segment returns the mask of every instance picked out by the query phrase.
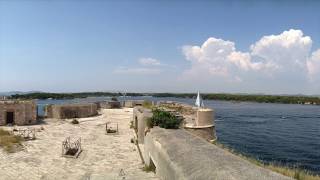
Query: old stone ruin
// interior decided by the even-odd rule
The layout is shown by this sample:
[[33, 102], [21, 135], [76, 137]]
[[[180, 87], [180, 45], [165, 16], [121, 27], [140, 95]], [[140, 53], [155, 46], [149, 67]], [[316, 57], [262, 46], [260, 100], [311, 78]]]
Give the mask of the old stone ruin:
[[0, 103], [0, 125], [26, 125], [35, 124], [37, 121], [37, 109], [36, 102], [32, 100], [29, 101], [25, 100], [1, 100]]
[[64, 119], [79, 118], [89, 117], [94, 116], [98, 114], [98, 109], [97, 104], [93, 103], [82, 103], [80, 104], [71, 104], [51, 105], [47, 105], [45, 108], [45, 116], [48, 118]]
[[142, 101], [126, 101], [122, 103], [118, 101], [110, 100], [112, 101], [101, 101], [93, 103], [85, 103], [63, 104], [52, 104], [45, 106], [45, 117], [48, 118], [64, 119], [81, 118], [89, 117], [93, 116], [98, 115], [98, 110], [103, 109], [111, 109], [120, 108], [125, 105], [131, 107], [129, 106], [142, 105]]

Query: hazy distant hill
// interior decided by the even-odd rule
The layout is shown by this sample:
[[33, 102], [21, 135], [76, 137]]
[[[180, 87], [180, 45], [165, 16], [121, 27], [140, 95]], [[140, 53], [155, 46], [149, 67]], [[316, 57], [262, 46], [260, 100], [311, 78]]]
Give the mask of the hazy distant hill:
[[17, 94], [21, 95], [33, 93], [41, 93], [41, 91], [29, 91], [25, 92], [21, 91], [11, 91], [7, 92], [0, 92], [0, 96], [9, 96]]

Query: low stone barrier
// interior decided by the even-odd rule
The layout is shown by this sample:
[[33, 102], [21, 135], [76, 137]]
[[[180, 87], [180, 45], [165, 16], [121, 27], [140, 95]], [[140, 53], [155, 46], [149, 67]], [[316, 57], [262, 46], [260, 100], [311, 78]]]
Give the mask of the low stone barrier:
[[108, 109], [121, 108], [121, 103], [118, 101], [98, 101], [100, 102], [95, 102], [96, 105], [97, 103], [97, 108], [100, 109]]
[[135, 107], [133, 110], [133, 126], [137, 134], [138, 142], [139, 144], [143, 144], [144, 143], [145, 131], [147, 126], [146, 123], [147, 118], [148, 118], [152, 117], [152, 113], [150, 109], [146, 109], [142, 107]]
[[127, 100], [123, 101], [122, 107], [132, 108], [136, 106], [142, 106], [144, 101], [145, 100]]
[[162, 179], [171, 180], [183, 180], [187, 179], [194, 180], [194, 179], [201, 180], [266, 180], [290, 180], [291, 178], [281, 175], [272, 171], [253, 164], [227, 151], [207, 142], [201, 138], [195, 136], [182, 129], [175, 130], [165, 129], [154, 127], [146, 136], [144, 139], [144, 159], [147, 166], [155, 166], [157, 175]]
[[93, 103], [85, 103], [81, 104], [71, 104], [51, 105], [47, 105], [45, 108], [45, 116], [49, 118], [65, 119], [76, 118], [82, 118], [87, 117], [94, 116], [98, 114], [97, 107], [97, 105]]

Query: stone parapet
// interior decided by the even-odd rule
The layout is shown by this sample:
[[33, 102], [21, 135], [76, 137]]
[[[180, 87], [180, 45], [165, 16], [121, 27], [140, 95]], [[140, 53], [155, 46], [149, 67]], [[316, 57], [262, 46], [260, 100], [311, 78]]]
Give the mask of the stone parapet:
[[133, 126], [137, 134], [138, 142], [139, 144], [143, 144], [144, 142], [145, 133], [147, 125], [146, 126], [146, 122], [147, 118], [148, 118], [152, 117], [152, 113], [150, 109], [147, 109], [140, 106], [136, 106], [138, 107], [134, 107], [133, 112]]
[[144, 159], [147, 166], [155, 166], [157, 177], [158, 175], [161, 179], [172, 180], [191, 180], [195, 179], [200, 180], [206, 180], [210, 179], [215, 180], [285, 180], [293, 180], [290, 178], [279, 174], [267, 169], [262, 168], [243, 159], [200, 138], [189, 133], [182, 129], [172, 130], [155, 127], [146, 135], [144, 142]]

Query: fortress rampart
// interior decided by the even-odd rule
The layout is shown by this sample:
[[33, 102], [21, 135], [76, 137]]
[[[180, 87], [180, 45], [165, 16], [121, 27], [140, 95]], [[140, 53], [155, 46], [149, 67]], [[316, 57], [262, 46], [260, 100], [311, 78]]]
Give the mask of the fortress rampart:
[[184, 114], [184, 123], [180, 129], [167, 129], [156, 127], [148, 129], [146, 125], [146, 119], [152, 116], [151, 110], [140, 107], [135, 107], [133, 113], [133, 125], [136, 131], [139, 149], [141, 149], [142, 157], [146, 166], [155, 168], [155, 172], [161, 179], [172, 180], [191, 180], [195, 179], [200, 180], [232, 180], [290, 180], [290, 178], [258, 166], [215, 145], [209, 142], [216, 139], [214, 119], [214, 114], [212, 109], [198, 108], [193, 108], [187, 105], [187, 109], [182, 109], [176, 103], [173, 109], [167, 108], [170, 111], [178, 111]]
[[210, 179], [215, 180], [290, 180], [291, 178], [284, 176], [267, 169], [260, 167], [210, 143], [199, 137], [193, 135], [182, 129], [173, 130], [154, 127], [146, 136], [144, 140], [144, 161], [147, 166], [154, 166], [156, 174], [162, 179], [171, 180], [206, 180]]

